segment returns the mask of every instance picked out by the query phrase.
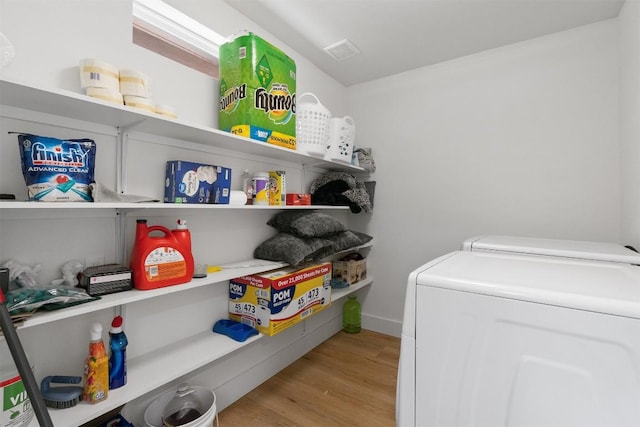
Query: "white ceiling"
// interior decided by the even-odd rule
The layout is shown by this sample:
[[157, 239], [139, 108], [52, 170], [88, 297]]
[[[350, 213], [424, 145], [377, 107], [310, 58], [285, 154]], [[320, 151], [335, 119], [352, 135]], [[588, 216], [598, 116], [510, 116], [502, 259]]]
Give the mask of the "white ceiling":
[[[599, 21], [616, 17], [625, 0], [224, 0], [230, 5], [303, 55], [324, 71], [346, 86], [368, 81], [501, 46]], [[337, 61], [325, 52], [323, 48], [347, 38], [361, 51], [360, 55]]]

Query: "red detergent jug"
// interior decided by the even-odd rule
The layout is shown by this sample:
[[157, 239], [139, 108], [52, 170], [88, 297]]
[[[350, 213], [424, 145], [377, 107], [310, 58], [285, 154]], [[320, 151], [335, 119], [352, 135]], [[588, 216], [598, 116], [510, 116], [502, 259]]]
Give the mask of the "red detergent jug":
[[[186, 283], [191, 280], [194, 270], [194, 261], [190, 247], [185, 247], [184, 240], [177, 239], [170, 230], [162, 226], [154, 226], [148, 227], [145, 219], [136, 220], [136, 236], [130, 260], [130, 267], [133, 271], [133, 284], [136, 289], [145, 290]], [[161, 232], [162, 236], [149, 236], [153, 232]]]

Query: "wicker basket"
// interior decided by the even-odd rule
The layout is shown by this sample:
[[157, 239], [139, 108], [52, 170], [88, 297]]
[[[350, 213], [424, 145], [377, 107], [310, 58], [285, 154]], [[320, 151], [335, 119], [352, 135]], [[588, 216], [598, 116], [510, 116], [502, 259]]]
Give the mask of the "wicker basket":
[[304, 93], [298, 99], [296, 110], [296, 150], [315, 156], [322, 157], [326, 154], [330, 117], [330, 113], [328, 109], [322, 105], [317, 97], [311, 93]]

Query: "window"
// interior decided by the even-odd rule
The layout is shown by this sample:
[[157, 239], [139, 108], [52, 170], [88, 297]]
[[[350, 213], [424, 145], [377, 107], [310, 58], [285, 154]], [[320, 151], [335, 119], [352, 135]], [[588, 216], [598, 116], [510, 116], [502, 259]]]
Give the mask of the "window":
[[219, 47], [227, 39], [214, 31], [160, 0], [133, 0], [133, 42], [138, 45], [211, 76], [218, 78], [218, 63]]

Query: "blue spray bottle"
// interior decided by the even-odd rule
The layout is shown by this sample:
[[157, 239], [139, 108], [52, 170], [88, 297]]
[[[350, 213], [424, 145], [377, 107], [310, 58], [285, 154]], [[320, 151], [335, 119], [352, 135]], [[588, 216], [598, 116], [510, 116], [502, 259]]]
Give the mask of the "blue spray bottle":
[[118, 315], [113, 319], [109, 333], [110, 340], [109, 375], [109, 389], [115, 389], [124, 386], [127, 381], [126, 356], [126, 348], [128, 344], [128, 341], [122, 327], [123, 322], [123, 318]]

